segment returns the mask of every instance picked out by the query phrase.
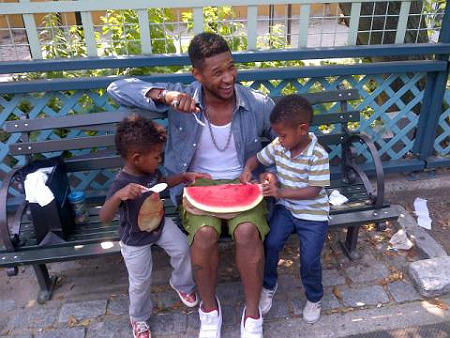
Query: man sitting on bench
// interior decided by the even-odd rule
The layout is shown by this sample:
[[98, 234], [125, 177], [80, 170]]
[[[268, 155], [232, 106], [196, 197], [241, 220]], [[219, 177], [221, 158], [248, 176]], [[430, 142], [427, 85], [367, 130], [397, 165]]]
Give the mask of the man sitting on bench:
[[[192, 74], [197, 81], [189, 85], [162, 83], [151, 84], [135, 79], [128, 79], [116, 81], [109, 86], [108, 92], [120, 105], [137, 107], [160, 112], [168, 111], [169, 125], [169, 139], [166, 147], [165, 166], [170, 173], [180, 173], [188, 170], [210, 174], [214, 180], [206, 181], [197, 179], [196, 184], [238, 183], [246, 160], [261, 150], [260, 137], [266, 137], [272, 140], [275, 136], [269, 122], [269, 116], [274, 103], [270, 98], [249, 88], [236, 84], [237, 71], [228, 45], [222, 37], [213, 33], [202, 33], [195, 36], [189, 46], [189, 55], [193, 67]], [[236, 243], [236, 264], [241, 276], [245, 295], [245, 306], [241, 323], [241, 337], [262, 337], [262, 325], [263, 321], [259, 305], [264, 261], [263, 240], [269, 229], [266, 219], [265, 205], [261, 203], [253, 209], [228, 220], [229, 231]], [[202, 301], [199, 310], [201, 324], [199, 337], [220, 337], [222, 317], [219, 300], [216, 296], [216, 277], [219, 263], [218, 244], [222, 220], [214, 217], [193, 215], [182, 211], [184, 226], [188, 233], [188, 239], [190, 243], [194, 275]], [[172, 200], [180, 201], [182, 186], [171, 189]]]

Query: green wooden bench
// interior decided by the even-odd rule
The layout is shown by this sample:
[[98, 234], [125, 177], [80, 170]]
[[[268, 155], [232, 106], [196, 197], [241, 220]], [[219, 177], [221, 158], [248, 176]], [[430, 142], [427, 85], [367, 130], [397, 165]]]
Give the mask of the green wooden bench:
[[[342, 145], [341, 165], [332, 169], [332, 184], [329, 190], [336, 189], [350, 199], [348, 203], [339, 207], [332, 207], [331, 211], [330, 228], [345, 227], [347, 231], [346, 240], [341, 245], [351, 259], [358, 258], [357, 243], [359, 230], [362, 224], [376, 223], [379, 229], [383, 229], [387, 221], [398, 218], [398, 214], [384, 199], [384, 176], [382, 164], [375, 147], [368, 137], [350, 132], [346, 125], [351, 122], [360, 122], [360, 111], [348, 110], [348, 101], [357, 99], [359, 95], [357, 90], [338, 90], [303, 95], [315, 105], [331, 103], [340, 105], [340, 112], [315, 115], [313, 125], [335, 125], [334, 133], [318, 136], [322, 146]], [[32, 265], [40, 286], [38, 302], [43, 303], [50, 299], [57, 278], [49, 276], [46, 264], [81, 259], [120, 253], [117, 219], [110, 224], [102, 224], [98, 216], [99, 208], [103, 204], [106, 191], [87, 193], [87, 200], [90, 216], [88, 224], [75, 226], [66, 232], [65, 242], [42, 246], [38, 244], [35, 228], [31, 219], [27, 202], [13, 203], [8, 196], [8, 191], [11, 186], [20, 186], [19, 169], [10, 172], [3, 184], [0, 194], [0, 237], [4, 246], [0, 251], [0, 267], [6, 267], [9, 276], [18, 274], [18, 266]], [[77, 150], [84, 150], [85, 154], [65, 159], [65, 166], [68, 173], [110, 169], [114, 170], [121, 166], [121, 160], [114, 151], [114, 133], [117, 123], [132, 112], [142, 114], [153, 119], [165, 119], [165, 115], [153, 112], [131, 111], [116, 111], [74, 115], [70, 116], [29, 119], [25, 116], [20, 120], [4, 122], [4, 131], [19, 136], [17, 142], [9, 146], [11, 155], [25, 155], [32, 159], [55, 153]], [[363, 169], [357, 165], [357, 155], [352, 151], [354, 144], [365, 143], [374, 160], [372, 170], [375, 174], [376, 184], [375, 189]], [[73, 130], [87, 130], [83, 137], [65, 138], [43, 141], [33, 141], [33, 132], [60, 129], [69, 136]], [[176, 208], [165, 197], [166, 216], [177, 217]], [[52, 219], [48, 219], [50, 231]], [[73, 220], [66, 220], [66, 224], [71, 224]]]

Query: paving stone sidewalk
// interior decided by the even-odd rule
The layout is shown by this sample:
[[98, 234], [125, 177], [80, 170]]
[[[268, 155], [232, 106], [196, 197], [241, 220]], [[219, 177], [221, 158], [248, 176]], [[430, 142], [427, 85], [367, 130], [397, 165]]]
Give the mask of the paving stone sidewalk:
[[[50, 264], [50, 272], [59, 276], [60, 281], [51, 301], [44, 305], [36, 304], [37, 284], [31, 267], [22, 268], [18, 276], [7, 278], [5, 271], [0, 271], [1, 292], [0, 299], [0, 332], [1, 336], [26, 337], [131, 337], [128, 315], [127, 276], [121, 256], [112, 256], [82, 261]], [[359, 246], [362, 256], [362, 260], [350, 261], [343, 253], [338, 242], [346, 237], [342, 230], [331, 230], [322, 256], [325, 293], [323, 301], [323, 316], [320, 322], [335, 321], [335, 316], [362, 311], [383, 311], [398, 306], [405, 306], [421, 301], [421, 297], [413, 285], [407, 273], [408, 263], [422, 259], [418, 251], [414, 249], [399, 252], [390, 250], [388, 240], [400, 226], [394, 222], [385, 232], [376, 232], [372, 226], [364, 227], [360, 234]], [[154, 253], [154, 274], [152, 290], [154, 313], [150, 323], [154, 337], [196, 337], [199, 325], [197, 309], [185, 308], [168, 284], [170, 269], [167, 256], [158, 248]], [[312, 326], [302, 322], [302, 309], [305, 299], [298, 271], [298, 243], [296, 237], [291, 237], [282, 254], [279, 265], [280, 279], [272, 310], [265, 317], [265, 328], [275, 327], [281, 332], [277, 324], [293, 323], [306, 330], [311, 330]], [[223, 337], [233, 337], [238, 335], [243, 303], [243, 291], [234, 262], [234, 251], [231, 243], [221, 245], [221, 265], [217, 292], [222, 304], [223, 318]], [[330, 326], [329, 332], [325, 331], [324, 336], [337, 337]]]

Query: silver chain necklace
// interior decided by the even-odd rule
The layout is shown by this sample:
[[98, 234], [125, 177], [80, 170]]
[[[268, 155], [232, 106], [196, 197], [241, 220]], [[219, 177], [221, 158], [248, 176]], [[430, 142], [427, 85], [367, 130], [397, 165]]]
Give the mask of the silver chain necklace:
[[232, 130], [232, 126], [233, 120], [231, 121], [230, 128], [227, 140], [225, 145], [223, 148], [219, 147], [216, 141], [213, 133], [209, 116], [206, 105], [205, 106], [204, 111], [207, 122], [208, 127], [210, 132], [211, 138], [214, 146], [218, 151], [223, 152], [228, 148], [231, 140]]

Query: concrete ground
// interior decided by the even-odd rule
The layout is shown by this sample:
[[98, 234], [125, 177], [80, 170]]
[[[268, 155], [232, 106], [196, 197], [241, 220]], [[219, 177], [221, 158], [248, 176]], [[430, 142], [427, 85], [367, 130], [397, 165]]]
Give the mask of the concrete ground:
[[[296, 238], [292, 237], [282, 254], [279, 264], [280, 279], [272, 310], [265, 316], [264, 329], [265, 337], [448, 337], [450, 333], [450, 294], [435, 298], [424, 298], [418, 292], [408, 272], [408, 264], [431, 257], [448, 255], [442, 246], [430, 236], [431, 232], [418, 227], [411, 214], [398, 205], [403, 215], [399, 222], [393, 222], [385, 232], [378, 232], [370, 225], [360, 232], [359, 249], [364, 258], [350, 262], [342, 252], [338, 242], [346, 237], [344, 230], [334, 230], [330, 232], [322, 255], [325, 296], [323, 302], [323, 314], [319, 322], [311, 325], [302, 321], [302, 309], [305, 299], [298, 273], [298, 243]], [[118, 255], [81, 261], [49, 264], [50, 272], [60, 278], [52, 299], [46, 305], [38, 305], [35, 301], [38, 289], [32, 269], [28, 267], [20, 268], [19, 276], [7, 277], [5, 271], [0, 271], [0, 335], [8, 337], [131, 337], [128, 315], [127, 275], [122, 259]], [[150, 321], [153, 337], [197, 337], [199, 324], [197, 309], [184, 307], [168, 284], [170, 269], [167, 257], [162, 250], [156, 248], [152, 296], [154, 307], [154, 314]], [[217, 293], [222, 303], [223, 319], [222, 337], [238, 337], [240, 320], [243, 304], [243, 292], [234, 262], [234, 251], [231, 242], [220, 246], [221, 263]], [[438, 189], [446, 192], [450, 183], [448, 172], [444, 172], [426, 181], [409, 181], [404, 177], [388, 178], [387, 186], [390, 197], [408, 192], [409, 196], [421, 185], [417, 193]], [[403, 224], [415, 240], [415, 246], [407, 251], [393, 251], [389, 245], [388, 240]]]

